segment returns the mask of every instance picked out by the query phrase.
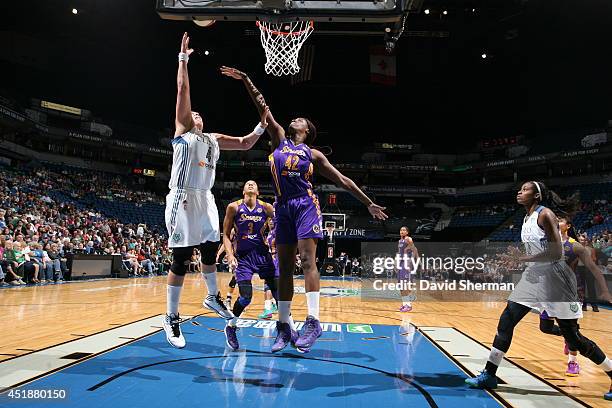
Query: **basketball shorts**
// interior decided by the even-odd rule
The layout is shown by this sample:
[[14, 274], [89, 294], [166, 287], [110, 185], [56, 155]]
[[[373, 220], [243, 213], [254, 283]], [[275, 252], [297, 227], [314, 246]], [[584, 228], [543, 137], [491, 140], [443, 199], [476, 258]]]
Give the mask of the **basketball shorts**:
[[277, 202], [276, 206], [274, 223], [276, 230], [276, 244], [294, 244], [299, 240], [314, 238], [323, 239], [322, 224], [322, 217], [319, 202], [317, 196], [312, 194], [289, 199], [285, 202]]
[[214, 196], [210, 191], [179, 189], [181, 190], [171, 190], [166, 199], [165, 220], [169, 238], [168, 243], [169, 248], [194, 246], [206, 242], [216, 242], [220, 240], [220, 233], [219, 218]]
[[577, 292], [577, 286], [575, 274], [563, 260], [555, 262], [547, 262], [531, 263], [524, 271], [519, 282], [515, 287], [509, 298], [509, 300], [531, 308], [540, 312], [546, 311], [549, 317], [563, 319], [577, 319], [582, 318], [582, 311]]
[[261, 279], [274, 278], [279, 276], [278, 271], [275, 267], [270, 253], [266, 251], [262, 252], [256, 251], [250, 251], [243, 254], [237, 254], [237, 258], [238, 264], [235, 271], [236, 282], [251, 281], [254, 274], [258, 273]]

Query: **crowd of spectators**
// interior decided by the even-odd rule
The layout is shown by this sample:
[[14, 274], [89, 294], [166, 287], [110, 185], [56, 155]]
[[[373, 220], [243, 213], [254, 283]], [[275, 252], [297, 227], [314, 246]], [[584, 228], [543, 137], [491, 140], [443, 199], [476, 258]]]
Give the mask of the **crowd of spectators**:
[[594, 259], [596, 263], [602, 271], [604, 273], [612, 274], [612, 231], [608, 230], [605, 230], [600, 233], [594, 235], [590, 237], [586, 234], [580, 234], [578, 237], [579, 242], [585, 246], [590, 250], [594, 252]]
[[60, 191], [67, 197], [77, 198], [89, 193], [109, 199], [118, 197], [137, 203], [159, 199], [154, 194], [120, 187], [119, 179], [94, 173], [69, 171], [54, 172], [48, 169], [35, 169], [18, 171], [0, 168], [0, 285], [22, 285], [28, 283], [60, 283], [71, 276], [73, 259], [76, 254], [121, 255], [124, 266], [134, 275], [161, 273], [168, 270], [170, 258], [165, 237], [156, 229], [150, 230], [146, 224], [122, 224], [118, 220], [107, 217], [94, 209], [80, 208], [69, 198], [61, 201], [51, 198], [53, 191]]
[[[73, 258], [78, 254], [101, 255], [121, 255], [123, 267], [133, 276], [168, 273], [171, 257], [163, 228], [144, 224], [125, 224], [95, 209], [84, 207], [79, 199], [88, 195], [104, 200], [124, 200], [139, 206], [146, 202], [163, 203], [163, 197], [139, 188], [138, 184], [124, 177], [77, 169], [48, 167], [21, 169], [0, 168], [0, 285], [21, 285], [29, 283], [59, 283], [71, 278]], [[478, 282], [507, 282], [512, 273], [520, 271], [520, 266], [498, 257], [492, 256], [486, 260], [484, 270], [469, 273], [468, 278]], [[595, 250], [598, 264], [604, 272], [612, 273], [612, 231], [605, 230], [592, 236], [582, 235], [581, 242]], [[365, 276], [373, 269], [372, 256], [357, 258], [342, 251], [337, 260], [341, 275]], [[605, 199], [583, 205], [582, 212], [589, 212], [587, 223], [578, 227], [583, 231], [588, 228], [609, 221], [611, 206]], [[492, 215], [514, 211], [514, 206], [494, 205], [486, 208], [462, 207], [457, 210], [459, 217], [485, 212]], [[436, 281], [458, 278], [451, 272], [433, 269], [420, 271], [418, 278]], [[190, 270], [199, 271], [199, 254], [194, 253]], [[221, 257], [219, 261], [222, 270], [224, 265]]]
[[586, 217], [587, 221], [582, 225], [579, 226], [581, 230], [586, 230], [592, 227], [604, 224], [604, 223], [612, 221], [612, 204], [606, 200], [601, 199], [599, 200], [595, 200], [591, 203], [584, 203], [582, 206], [581, 211], [587, 213]]

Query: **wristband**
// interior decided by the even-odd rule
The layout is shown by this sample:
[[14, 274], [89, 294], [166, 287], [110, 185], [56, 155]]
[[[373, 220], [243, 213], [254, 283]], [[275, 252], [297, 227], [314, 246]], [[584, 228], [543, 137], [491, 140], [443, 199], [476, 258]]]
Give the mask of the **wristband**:
[[266, 128], [262, 126], [261, 127], [261, 123], [257, 123], [259, 124], [254, 128], [253, 132], [258, 136], [260, 136], [265, 132]]
[[186, 62], [190, 61], [189, 60], [189, 57], [187, 53], [180, 52], [178, 55], [178, 58], [179, 62], [185, 61]]

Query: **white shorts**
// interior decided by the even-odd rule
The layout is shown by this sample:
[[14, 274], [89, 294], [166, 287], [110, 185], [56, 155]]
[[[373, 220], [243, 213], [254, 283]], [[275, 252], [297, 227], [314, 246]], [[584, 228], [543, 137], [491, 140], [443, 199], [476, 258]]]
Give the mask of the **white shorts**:
[[165, 220], [169, 238], [168, 243], [169, 248], [195, 246], [205, 242], [216, 242], [220, 240], [220, 233], [219, 218], [214, 196], [211, 191], [195, 190], [182, 190], [171, 190], [166, 199]]
[[582, 308], [578, 300], [576, 278], [573, 272], [564, 261], [532, 263], [525, 268], [520, 280], [508, 299], [540, 312], [546, 311], [549, 317], [553, 317], [561, 319], [577, 319], [582, 318]]
[[581, 305], [579, 302], [529, 302], [521, 301], [516, 303], [526, 306], [540, 313], [546, 311], [549, 317], [563, 319], [581, 319], [583, 316]]

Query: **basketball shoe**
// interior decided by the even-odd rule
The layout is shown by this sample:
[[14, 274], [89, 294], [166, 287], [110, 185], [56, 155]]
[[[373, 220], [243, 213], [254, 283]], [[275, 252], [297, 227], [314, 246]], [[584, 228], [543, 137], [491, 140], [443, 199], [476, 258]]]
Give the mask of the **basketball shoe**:
[[185, 347], [186, 343], [185, 339], [181, 332], [180, 325], [180, 318], [178, 313], [176, 314], [166, 314], [163, 318], [163, 326], [166, 336], [168, 343], [174, 347], [180, 349]]

